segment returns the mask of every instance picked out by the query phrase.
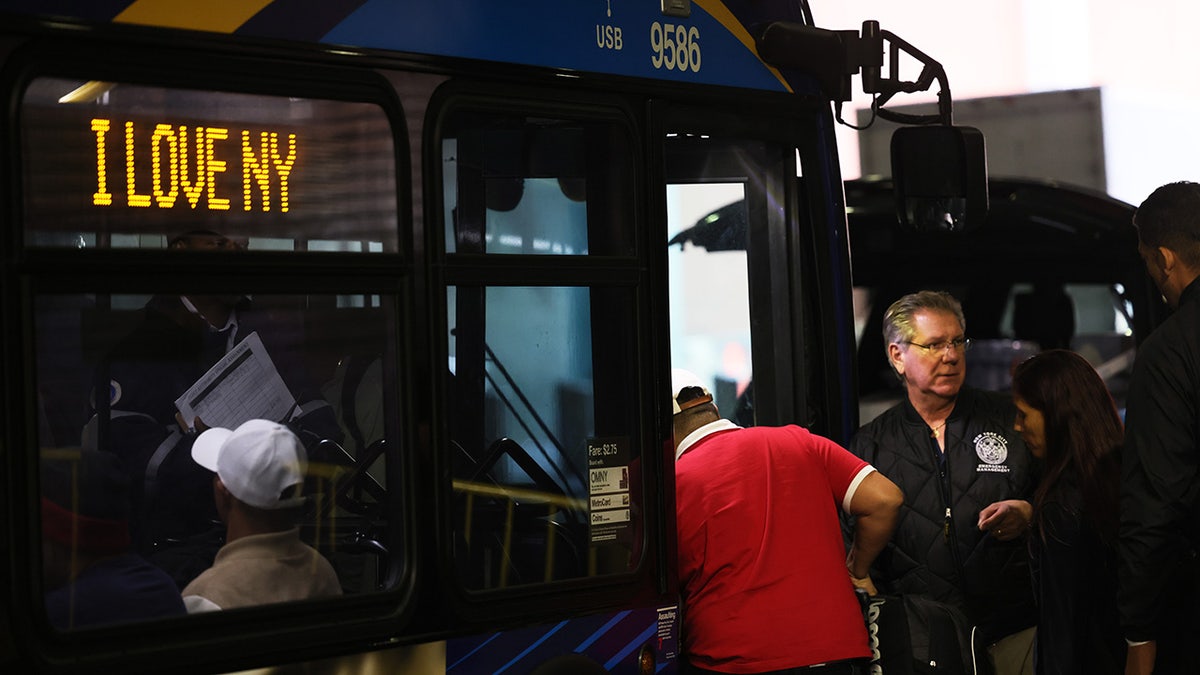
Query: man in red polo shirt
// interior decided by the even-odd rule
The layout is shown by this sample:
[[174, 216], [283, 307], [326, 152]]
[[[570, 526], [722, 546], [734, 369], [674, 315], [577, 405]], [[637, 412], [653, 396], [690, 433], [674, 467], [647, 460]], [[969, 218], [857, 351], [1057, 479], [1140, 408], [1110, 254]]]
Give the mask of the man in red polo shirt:
[[[676, 370], [673, 387], [679, 570], [683, 594], [685, 665], [696, 673], [785, 673], [865, 675], [871, 654], [861, 608], [854, 592], [856, 585], [874, 594], [868, 569], [894, 530], [903, 495], [893, 483], [836, 443], [795, 426], [742, 428], [720, 417], [710, 395], [693, 374]], [[847, 553], [841, 530], [839, 508], [857, 516], [854, 542]]]

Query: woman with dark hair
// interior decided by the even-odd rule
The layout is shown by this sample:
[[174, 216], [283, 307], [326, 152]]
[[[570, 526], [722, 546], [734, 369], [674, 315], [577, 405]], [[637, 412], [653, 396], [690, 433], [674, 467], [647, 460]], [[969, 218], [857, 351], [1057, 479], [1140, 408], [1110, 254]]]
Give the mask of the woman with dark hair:
[[1100, 376], [1084, 358], [1068, 350], [1047, 350], [1020, 364], [1013, 373], [1012, 394], [1018, 411], [1014, 426], [1034, 456], [1043, 461], [1042, 477], [1034, 495], [1029, 551], [1039, 615], [1034, 661], [1038, 675], [1095, 674], [1120, 674], [1124, 669], [1125, 643], [1120, 631], [1116, 600], [1116, 551], [1120, 470], [1118, 451], [1123, 439], [1123, 426], [1112, 398]]

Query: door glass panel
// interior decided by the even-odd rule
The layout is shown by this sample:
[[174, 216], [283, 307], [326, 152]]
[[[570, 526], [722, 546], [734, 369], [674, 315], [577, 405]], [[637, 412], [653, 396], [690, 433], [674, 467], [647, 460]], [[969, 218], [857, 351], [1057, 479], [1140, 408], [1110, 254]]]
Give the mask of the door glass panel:
[[[446, 111], [439, 127], [447, 285], [445, 291], [449, 355], [446, 415], [454, 488], [453, 537], [459, 582], [470, 591], [483, 591], [629, 572], [640, 564], [643, 548], [641, 461], [645, 412], [637, 396], [638, 295], [634, 237], [635, 177], [629, 127], [617, 118], [579, 119], [551, 112], [519, 113], [510, 105], [481, 109], [465, 106]], [[578, 257], [610, 257], [609, 268]]]
[[756, 140], [683, 133], [669, 135], [666, 144], [668, 231], [672, 367], [691, 371], [709, 385], [721, 416], [743, 426], [796, 420], [805, 387], [796, 387], [794, 371], [799, 339], [793, 332], [794, 314], [799, 311], [788, 284], [802, 273], [799, 261], [794, 259], [784, 209], [786, 188], [794, 181], [794, 165], [786, 161], [796, 150], [782, 145]]
[[449, 409], [456, 496], [454, 521], [459, 579], [469, 588], [481, 590], [624, 572], [637, 565], [642, 546], [640, 461], [635, 430], [637, 417], [633, 401], [623, 394], [633, 379], [633, 295], [627, 290], [579, 287], [460, 287], [450, 287], [447, 302], [455, 322], [449, 333], [452, 376]]
[[[744, 185], [740, 183], [693, 183], [667, 185], [669, 245], [668, 250], [671, 296], [671, 357], [673, 366], [691, 371], [707, 383], [722, 416], [745, 426], [753, 425], [753, 416], [744, 394], [752, 379], [751, 341], [745, 224], [746, 210]], [[709, 227], [711, 241], [692, 236]]]
[[632, 202], [632, 156], [625, 127], [605, 121], [582, 121], [490, 111], [476, 112], [463, 110], [447, 116], [442, 144], [445, 244], [447, 253], [525, 254], [530, 255], [630, 255], [633, 251], [633, 223], [629, 215]]

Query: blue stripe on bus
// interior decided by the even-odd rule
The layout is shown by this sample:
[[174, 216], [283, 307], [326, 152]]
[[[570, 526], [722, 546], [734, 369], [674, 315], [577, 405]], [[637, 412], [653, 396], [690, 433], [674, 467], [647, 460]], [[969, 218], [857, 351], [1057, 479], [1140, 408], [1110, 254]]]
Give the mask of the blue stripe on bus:
[[448, 671], [467, 660], [486, 645], [499, 637], [503, 633], [495, 633], [465, 654], [457, 661], [446, 668]]
[[575, 653], [582, 653], [606, 633], [614, 626], [631, 613], [627, 610], [618, 613], [600, 628], [587, 638], [574, 649]]
[[660, 628], [658, 621], [659, 613], [651, 608], [618, 611], [610, 615], [594, 615], [569, 619], [548, 630], [549, 625], [511, 630], [489, 635], [476, 635], [449, 639], [446, 644], [447, 672], [513, 672], [519, 664], [535, 665], [559, 655], [574, 653], [584, 655], [598, 663], [622, 664], [636, 659], [636, 654], [630, 656], [639, 645], [647, 643]]
[[642, 633], [629, 643], [611, 659], [605, 665], [606, 670], [610, 670], [622, 660], [635, 650], [641, 647], [657, 631], [657, 625], [651, 625]]
[[510, 661], [497, 670], [496, 673], [501, 673], [516, 664], [527, 655], [532, 652], [552, 635], [557, 632], [569, 622], [564, 620], [545, 633], [544, 635], [530, 644], [529, 646]]

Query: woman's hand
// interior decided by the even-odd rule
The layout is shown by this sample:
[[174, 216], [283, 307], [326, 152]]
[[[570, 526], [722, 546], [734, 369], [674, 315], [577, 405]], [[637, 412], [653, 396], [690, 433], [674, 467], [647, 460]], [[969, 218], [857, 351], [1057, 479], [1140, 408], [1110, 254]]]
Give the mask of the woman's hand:
[[978, 527], [981, 531], [988, 532], [995, 538], [1001, 541], [1009, 541], [1020, 537], [1029, 529], [1032, 519], [1032, 506], [1029, 502], [1022, 500], [1005, 500], [988, 505], [979, 513]]

